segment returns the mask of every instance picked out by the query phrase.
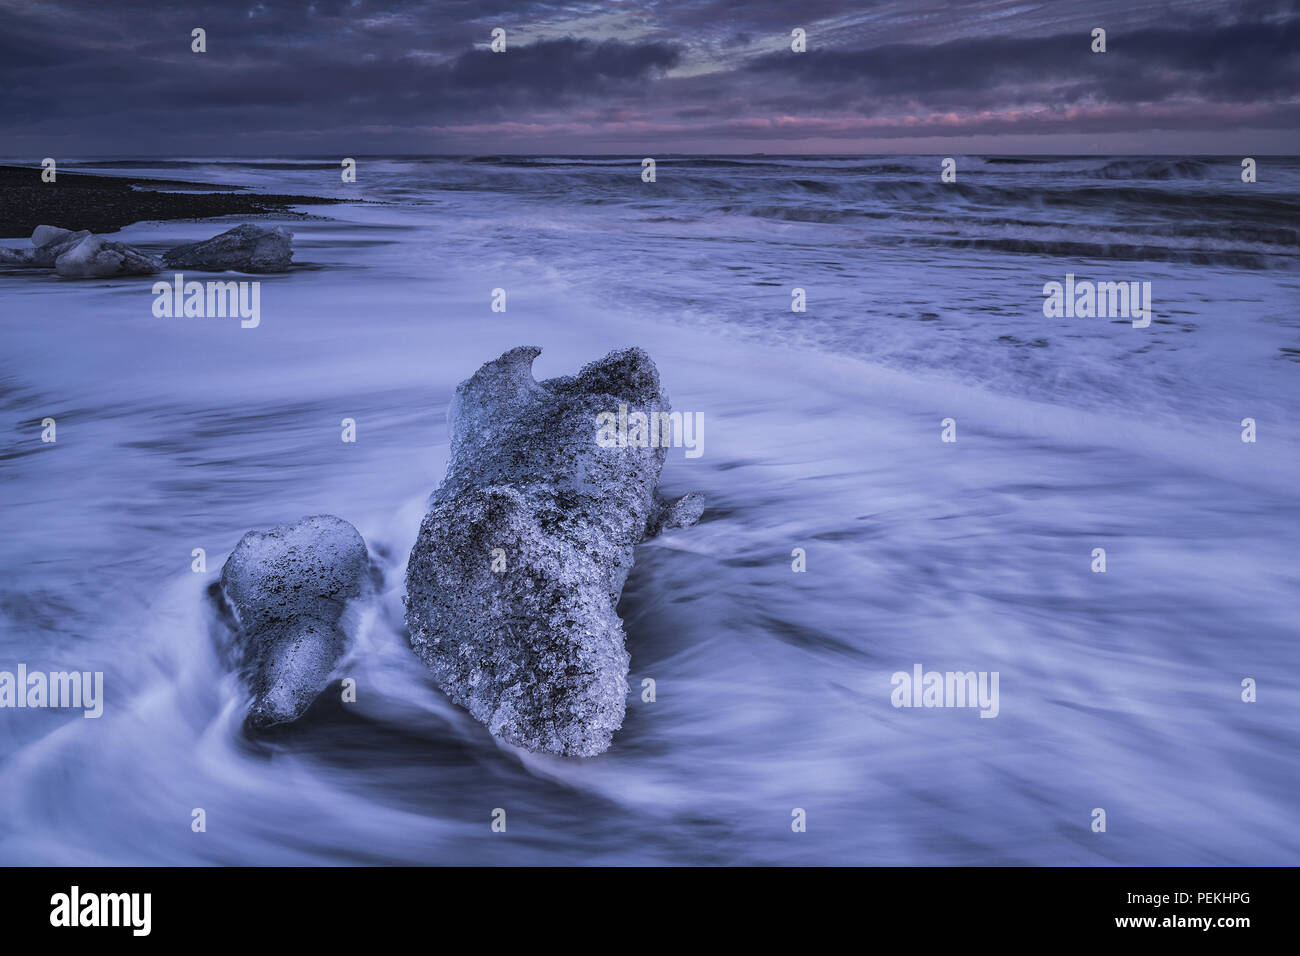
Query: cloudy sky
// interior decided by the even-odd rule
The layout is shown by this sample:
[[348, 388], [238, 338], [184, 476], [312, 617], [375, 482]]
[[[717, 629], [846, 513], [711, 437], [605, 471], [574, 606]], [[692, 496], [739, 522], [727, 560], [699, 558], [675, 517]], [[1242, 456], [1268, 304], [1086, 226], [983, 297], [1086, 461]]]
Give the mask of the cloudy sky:
[[[909, 152], [1300, 153], [1300, 2], [1110, 0], [950, 2], [943, 0], [269, 0], [254, 2], [171, 3], [166, 0], [0, 0], [0, 156], [450, 153]], [[191, 29], [206, 29], [207, 53], [191, 53]], [[1107, 53], [1091, 53], [1091, 30], [1107, 30]], [[792, 29], [806, 30], [807, 53], [791, 52]], [[506, 53], [489, 50], [493, 28], [506, 30]]]

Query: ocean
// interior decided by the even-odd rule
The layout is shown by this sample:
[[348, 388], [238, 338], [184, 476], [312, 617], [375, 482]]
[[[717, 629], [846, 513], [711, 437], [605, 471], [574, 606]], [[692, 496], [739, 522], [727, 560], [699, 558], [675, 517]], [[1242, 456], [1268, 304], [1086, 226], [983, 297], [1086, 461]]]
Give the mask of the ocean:
[[[0, 709], [0, 864], [514, 864], [1245, 865], [1294, 863], [1300, 850], [1297, 652], [1300, 534], [1300, 160], [1258, 157], [1258, 182], [1242, 183], [1239, 157], [956, 157], [956, 182], [940, 181], [940, 157], [657, 156], [654, 182], [643, 182], [641, 157], [357, 157], [357, 183], [343, 184], [336, 158], [76, 160], [59, 169], [212, 183], [349, 200], [293, 218], [296, 269], [259, 279], [261, 320], [156, 317], [151, 277], [69, 281], [48, 272], [1, 273], [0, 670], [104, 672], [103, 716], [53, 709]], [[613, 349], [639, 344], [654, 358], [674, 408], [702, 416], [702, 454], [669, 451], [663, 493], [705, 492], [704, 520], [643, 544], [620, 604], [631, 660], [627, 719], [607, 754], [584, 760], [525, 753], [501, 742], [445, 698], [408, 646], [402, 610], [404, 563], [447, 459], [446, 407], [457, 382], [514, 345], [538, 345], [537, 378], [568, 374]], [[320, 513], [340, 515], [365, 535], [380, 581], [337, 676], [356, 681], [355, 703], [331, 688], [301, 721], [253, 739], [240, 730], [246, 699], [207, 591], [242, 534]], [[999, 674], [997, 718], [968, 707], [895, 707], [893, 674], [923, 670]], [[1045, 315], [1045, 285], [1149, 282], [1150, 318]], [[152, 251], [221, 233], [231, 221], [136, 223], [112, 237]]]

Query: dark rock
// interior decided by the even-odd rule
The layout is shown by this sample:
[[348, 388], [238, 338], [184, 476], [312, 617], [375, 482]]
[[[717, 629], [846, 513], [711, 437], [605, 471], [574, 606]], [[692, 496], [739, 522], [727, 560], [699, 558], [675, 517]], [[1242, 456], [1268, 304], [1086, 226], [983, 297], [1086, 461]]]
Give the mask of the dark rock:
[[169, 268], [214, 272], [235, 271], [250, 273], [267, 273], [287, 271], [291, 267], [292, 253], [292, 233], [281, 226], [269, 227], [251, 224], [244, 224], [207, 240], [174, 247], [162, 255]]
[[237, 625], [235, 643], [242, 669], [254, 698], [246, 723], [257, 728], [288, 722], [299, 717], [326, 686], [331, 672], [346, 647], [346, 635], [339, 624], [349, 601], [361, 595], [369, 557], [364, 540], [351, 524], [331, 515], [306, 517], [294, 524], [245, 534], [222, 568], [220, 586]]
[[[73, 230], [47, 225], [38, 225], [31, 235], [31, 242], [33, 247], [40, 248], [65, 239], [77, 234]], [[88, 231], [85, 235], [89, 235]]]
[[[40, 226], [32, 236], [34, 248], [30, 262], [34, 266], [44, 268], [54, 268], [57, 258], [91, 236], [91, 232], [84, 230], [75, 232], [48, 226]], [[37, 244], [38, 235], [43, 241]]]
[[659, 500], [659, 510], [652, 516], [649, 528], [649, 536], [654, 536], [665, 530], [694, 526], [701, 519], [705, 506], [705, 496], [699, 492], [691, 492], [673, 501]]
[[[108, 241], [98, 236], [89, 235], [57, 254], [53, 263], [58, 276], [68, 278], [99, 278], [123, 275], [150, 275], [159, 271], [161, 264], [158, 260], [126, 244]], [[55, 246], [60, 246], [71, 240], [64, 239], [41, 248], [38, 252], [42, 252]]]
[[[406, 608], [411, 644], [445, 692], [502, 739], [531, 750], [586, 757], [606, 751], [625, 714], [629, 660], [616, 604], [633, 562], [633, 549], [661, 519], [663, 505], [654, 495], [666, 449], [650, 447], [603, 447], [596, 441], [599, 414], [616, 413], [621, 403], [646, 414], [669, 411], [655, 367], [647, 353], [635, 348], [610, 354], [574, 376], [536, 382], [530, 368], [540, 349], [523, 346], [489, 363], [458, 387], [448, 412], [451, 452], [446, 478], [434, 495], [408, 564]], [[672, 513], [683, 522], [697, 508], [682, 501]]]

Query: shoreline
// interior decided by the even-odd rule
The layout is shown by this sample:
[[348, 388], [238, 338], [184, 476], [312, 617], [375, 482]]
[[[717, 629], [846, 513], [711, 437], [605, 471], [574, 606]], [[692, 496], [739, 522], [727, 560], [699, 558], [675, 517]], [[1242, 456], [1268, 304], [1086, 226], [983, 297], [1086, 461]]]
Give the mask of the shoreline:
[[[184, 181], [58, 172], [55, 183], [42, 183], [40, 168], [0, 165], [0, 238], [28, 238], [39, 224], [75, 230], [85, 229], [97, 234], [115, 233], [125, 227], [141, 221], [204, 220], [234, 215], [300, 217], [288, 208], [294, 205], [331, 205], [345, 200], [322, 197], [249, 192], [243, 187]], [[166, 192], [159, 189], [190, 188], [193, 192]]]

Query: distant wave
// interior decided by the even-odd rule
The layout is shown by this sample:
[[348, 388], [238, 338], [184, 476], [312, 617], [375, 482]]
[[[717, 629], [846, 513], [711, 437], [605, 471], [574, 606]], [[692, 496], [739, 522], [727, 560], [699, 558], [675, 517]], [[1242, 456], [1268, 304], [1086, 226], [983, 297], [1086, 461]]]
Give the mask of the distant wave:
[[1202, 161], [1183, 159], [1170, 160], [1162, 159], [1124, 159], [1107, 163], [1097, 171], [1098, 178], [1129, 180], [1137, 179], [1160, 180], [1207, 179], [1220, 174], [1210, 164]]
[[1059, 240], [1040, 240], [1029, 238], [952, 238], [926, 237], [904, 241], [909, 245], [983, 250], [995, 252], [1029, 254], [1070, 260], [1085, 259], [1102, 259], [1128, 261], [1155, 261], [1218, 266], [1256, 270], [1290, 267], [1300, 264], [1300, 255], [1288, 255], [1226, 248], [1218, 249], [1205, 247], [1189, 248], [1120, 242], [1100, 243]]

